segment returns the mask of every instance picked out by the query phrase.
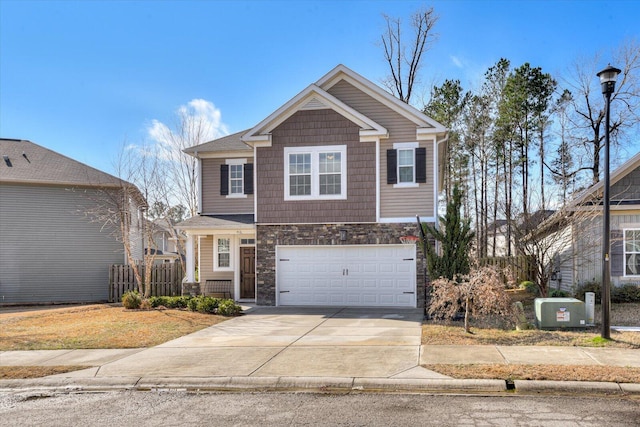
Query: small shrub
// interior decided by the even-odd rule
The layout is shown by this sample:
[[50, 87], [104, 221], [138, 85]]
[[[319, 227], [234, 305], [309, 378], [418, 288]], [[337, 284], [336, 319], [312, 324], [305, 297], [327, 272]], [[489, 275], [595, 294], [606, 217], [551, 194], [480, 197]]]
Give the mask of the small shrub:
[[187, 308], [191, 311], [197, 311], [197, 307], [200, 299], [202, 297], [193, 297], [195, 298], [191, 298], [186, 301], [186, 308]]
[[237, 316], [242, 312], [242, 308], [238, 305], [231, 299], [221, 300], [217, 310], [217, 314], [224, 316]]
[[155, 308], [160, 306], [164, 306], [165, 307], [170, 308], [170, 297], [162, 296], [153, 296], [155, 297], [150, 297], [149, 300], [151, 307]]
[[640, 302], [640, 286], [636, 284], [629, 284], [631, 283], [620, 286], [612, 286], [611, 291], [611, 303], [627, 303]]
[[574, 297], [580, 300], [585, 301], [585, 292], [591, 292], [595, 293], [595, 303], [598, 304], [601, 302], [601, 298], [600, 283], [593, 281], [585, 282], [581, 284], [576, 287], [574, 293]]
[[198, 301], [196, 307], [196, 311], [201, 313], [205, 313], [214, 314], [218, 308], [221, 300], [219, 298], [215, 298], [206, 296], [197, 297]]
[[149, 299], [143, 299], [141, 302], [140, 307], [138, 307], [142, 310], [150, 310], [153, 308]]
[[537, 285], [533, 282], [529, 281], [524, 281], [520, 283], [519, 288], [525, 290], [529, 293], [533, 295], [538, 295], [539, 293], [539, 289]]
[[549, 297], [556, 298], [565, 298], [570, 296], [571, 295], [567, 292], [562, 290], [553, 289], [555, 290], [551, 290], [549, 294]]
[[122, 300], [123, 306], [127, 309], [139, 309], [141, 305], [142, 301], [140, 294], [136, 291], [128, 291], [122, 295]]

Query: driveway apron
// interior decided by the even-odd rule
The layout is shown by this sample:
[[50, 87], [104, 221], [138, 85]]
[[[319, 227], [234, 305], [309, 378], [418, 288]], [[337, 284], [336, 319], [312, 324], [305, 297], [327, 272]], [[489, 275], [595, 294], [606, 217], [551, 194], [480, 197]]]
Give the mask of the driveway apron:
[[422, 310], [373, 308], [334, 308], [256, 307], [244, 315], [104, 365], [97, 372], [96, 377], [130, 376], [153, 377], [187, 377], [226, 376], [277, 377], [289, 376], [320, 377], [367, 377], [382, 378], [401, 377], [405, 375], [425, 377], [442, 377], [419, 368]]

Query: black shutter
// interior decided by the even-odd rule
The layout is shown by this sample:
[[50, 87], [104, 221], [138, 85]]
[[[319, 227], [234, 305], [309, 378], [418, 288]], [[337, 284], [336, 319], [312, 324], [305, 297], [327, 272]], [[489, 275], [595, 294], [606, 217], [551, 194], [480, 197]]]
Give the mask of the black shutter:
[[387, 184], [397, 184], [397, 150], [393, 149], [389, 149], [387, 152]]
[[253, 194], [254, 190], [253, 185], [253, 164], [248, 163], [244, 165], [244, 194]]
[[610, 230], [610, 262], [611, 276], [619, 277], [624, 275], [624, 261], [623, 238], [623, 234], [622, 230]]
[[229, 193], [229, 165], [223, 163], [220, 167], [220, 195], [228, 195]]
[[426, 148], [415, 148], [415, 159], [416, 165], [415, 174], [417, 183], [426, 183]]

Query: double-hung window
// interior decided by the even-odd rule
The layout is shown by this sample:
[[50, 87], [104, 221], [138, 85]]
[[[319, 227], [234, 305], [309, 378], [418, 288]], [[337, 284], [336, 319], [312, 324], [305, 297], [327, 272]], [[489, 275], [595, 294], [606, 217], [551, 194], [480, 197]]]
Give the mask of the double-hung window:
[[640, 276], [640, 229], [626, 229], [624, 232], [624, 252], [625, 272], [625, 276]]
[[214, 270], [221, 271], [230, 270], [232, 269], [231, 254], [231, 239], [227, 237], [216, 237], [214, 244]]
[[392, 184], [396, 187], [418, 187], [420, 183], [426, 183], [426, 149], [422, 147], [416, 142], [404, 142], [402, 143], [393, 143], [393, 149], [387, 150], [387, 183]]
[[317, 200], [346, 199], [347, 194], [346, 187], [346, 145], [333, 146], [287, 147], [284, 151], [285, 176], [284, 189], [285, 200]]
[[227, 159], [224, 164], [220, 165], [220, 194], [227, 197], [246, 197], [250, 194], [253, 194], [253, 163], [247, 163], [247, 159]]

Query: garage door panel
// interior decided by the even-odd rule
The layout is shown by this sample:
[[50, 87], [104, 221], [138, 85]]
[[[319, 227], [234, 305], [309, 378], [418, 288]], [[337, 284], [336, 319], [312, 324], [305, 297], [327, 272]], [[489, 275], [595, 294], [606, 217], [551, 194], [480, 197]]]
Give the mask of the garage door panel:
[[312, 246], [278, 247], [276, 274], [280, 305], [322, 305], [416, 307], [415, 247], [400, 245], [358, 245], [348, 246]]

